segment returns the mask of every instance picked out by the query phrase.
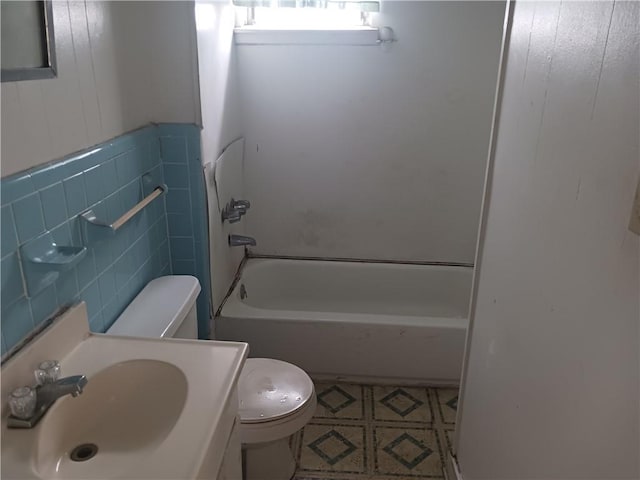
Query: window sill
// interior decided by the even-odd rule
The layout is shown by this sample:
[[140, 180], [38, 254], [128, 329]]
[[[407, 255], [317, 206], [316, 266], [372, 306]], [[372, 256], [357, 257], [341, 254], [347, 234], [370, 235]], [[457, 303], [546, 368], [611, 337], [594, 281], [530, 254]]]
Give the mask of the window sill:
[[234, 29], [234, 39], [236, 45], [343, 45], [366, 46], [375, 46], [379, 44], [379, 34], [377, 28], [365, 27], [345, 29], [269, 29], [250, 27], [242, 27]]

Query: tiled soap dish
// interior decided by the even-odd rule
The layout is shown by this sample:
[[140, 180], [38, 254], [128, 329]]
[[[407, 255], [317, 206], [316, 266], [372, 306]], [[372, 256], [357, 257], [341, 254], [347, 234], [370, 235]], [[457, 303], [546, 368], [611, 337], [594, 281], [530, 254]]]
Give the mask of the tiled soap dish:
[[77, 265], [86, 255], [87, 247], [65, 246], [60, 246], [56, 244], [50, 231], [39, 236], [20, 247], [20, 253], [26, 284], [28, 298], [33, 296], [58, 279], [59, 273], [70, 269]]

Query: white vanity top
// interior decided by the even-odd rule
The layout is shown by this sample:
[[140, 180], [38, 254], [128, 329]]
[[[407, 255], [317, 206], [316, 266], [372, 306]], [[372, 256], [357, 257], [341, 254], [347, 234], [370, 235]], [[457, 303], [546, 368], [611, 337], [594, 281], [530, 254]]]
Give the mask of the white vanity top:
[[[73, 307], [42, 334], [2, 367], [2, 478], [128, 478], [181, 479], [196, 478], [207, 462], [206, 471], [217, 471], [237, 412], [236, 385], [249, 348], [244, 343], [122, 337], [89, 333], [84, 302]], [[60, 398], [33, 429], [7, 429], [6, 399], [12, 388], [33, 383], [33, 371], [42, 360], [59, 359], [63, 376], [84, 375], [89, 378], [84, 393], [76, 398]], [[70, 462], [68, 452], [79, 441], [91, 442], [95, 438], [99, 449], [101, 440], [105, 447], [87, 462]], [[166, 378], [174, 387], [159, 383]], [[145, 426], [154, 425], [153, 432]], [[129, 405], [137, 411], [127, 411]]]

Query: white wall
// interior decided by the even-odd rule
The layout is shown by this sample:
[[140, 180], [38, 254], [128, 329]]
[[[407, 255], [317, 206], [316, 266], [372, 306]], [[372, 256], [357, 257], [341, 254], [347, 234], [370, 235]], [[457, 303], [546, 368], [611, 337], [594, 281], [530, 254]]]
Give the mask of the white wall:
[[495, 86], [504, 9], [503, 2], [391, 2], [383, 2], [378, 23], [393, 27], [399, 41], [388, 51], [376, 46], [237, 46], [246, 142], [246, 192], [253, 204], [252, 215], [246, 217], [247, 232], [258, 240], [257, 253], [268, 254], [462, 262], [473, 262]]
[[634, 192], [640, 169], [639, 133], [640, 129], [639, 36], [640, 4], [633, 2], [516, 2], [508, 53], [494, 159], [480, 248], [466, 370], [458, 422], [457, 455], [464, 479], [639, 479], [639, 327], [640, 321], [639, 238], [627, 230]]
[[4, 176], [53, 160], [70, 153], [96, 144], [153, 121], [199, 123], [199, 99], [197, 86], [193, 2], [129, 2], [57, 1], [53, 3], [58, 67], [58, 78], [21, 82], [2, 83], [2, 124], [1, 169]]
[[196, 18], [200, 92], [201, 100], [203, 163], [214, 161], [219, 157], [225, 147], [242, 134], [238, 106], [238, 83], [236, 61], [233, 42], [234, 8], [230, 0], [196, 0]]
[[196, 0], [196, 11], [197, 38], [202, 120], [203, 124], [202, 137], [202, 160], [207, 166], [206, 175], [209, 215], [209, 235], [211, 260], [212, 294], [212, 304], [215, 311], [221, 303], [236, 273], [238, 266], [244, 255], [244, 248], [228, 248], [227, 235], [231, 232], [240, 233], [245, 223], [230, 225], [220, 223], [221, 207], [218, 203], [213, 175], [214, 171], [213, 164], [228, 144], [242, 135], [238, 104], [238, 82], [235, 55], [233, 44], [234, 10], [230, 0]]

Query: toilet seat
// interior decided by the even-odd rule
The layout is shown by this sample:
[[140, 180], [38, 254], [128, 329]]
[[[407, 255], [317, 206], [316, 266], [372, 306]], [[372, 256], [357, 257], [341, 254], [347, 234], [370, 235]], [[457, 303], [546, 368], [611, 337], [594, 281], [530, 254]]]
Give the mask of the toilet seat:
[[242, 424], [257, 424], [270, 422], [288, 417], [294, 414], [315, 398], [313, 382], [303, 370], [296, 366], [280, 360], [260, 358], [252, 358], [247, 360], [242, 370], [238, 384], [238, 395], [240, 400], [239, 413]]
[[261, 444], [287, 438], [303, 428], [311, 419], [315, 413], [317, 401], [314, 393], [310, 400], [292, 414], [275, 420], [263, 422], [251, 423], [240, 423], [240, 436], [243, 447], [251, 447], [252, 445]]

